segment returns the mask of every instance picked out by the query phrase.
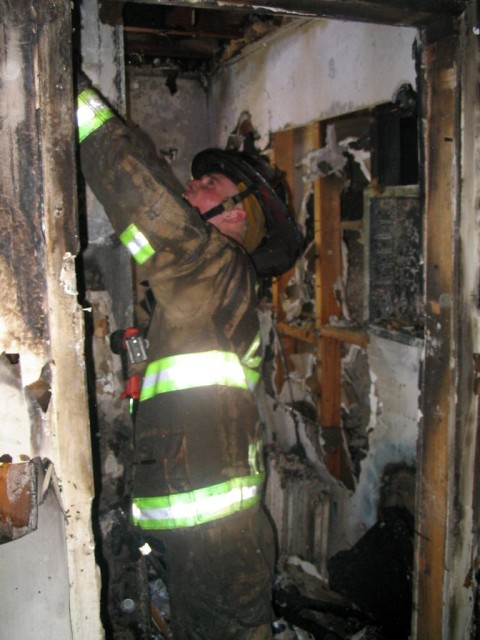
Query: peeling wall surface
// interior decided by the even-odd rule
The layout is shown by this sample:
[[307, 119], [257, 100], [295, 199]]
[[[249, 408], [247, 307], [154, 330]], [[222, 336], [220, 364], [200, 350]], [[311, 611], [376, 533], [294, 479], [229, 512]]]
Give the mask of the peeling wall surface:
[[302, 21], [290, 28], [280, 32], [269, 41], [262, 41], [247, 48], [241, 57], [233, 60], [215, 75], [209, 95], [209, 132], [211, 144], [223, 146], [243, 109], [249, 111], [256, 130], [260, 136], [259, 149], [267, 146], [269, 133], [315, 120], [339, 115], [390, 100], [400, 84], [406, 82], [415, 86], [415, 68], [412, 51], [416, 30], [318, 19], [306, 22]]

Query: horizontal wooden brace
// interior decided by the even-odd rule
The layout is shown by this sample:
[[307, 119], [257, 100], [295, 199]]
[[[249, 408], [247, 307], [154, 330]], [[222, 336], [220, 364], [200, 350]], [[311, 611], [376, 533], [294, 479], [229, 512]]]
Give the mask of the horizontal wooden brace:
[[330, 338], [339, 341], [357, 345], [364, 348], [369, 344], [369, 336], [364, 332], [358, 330], [330, 325], [322, 325], [319, 329], [309, 330], [283, 322], [279, 322], [277, 326], [279, 333], [310, 344], [315, 344], [319, 337]]

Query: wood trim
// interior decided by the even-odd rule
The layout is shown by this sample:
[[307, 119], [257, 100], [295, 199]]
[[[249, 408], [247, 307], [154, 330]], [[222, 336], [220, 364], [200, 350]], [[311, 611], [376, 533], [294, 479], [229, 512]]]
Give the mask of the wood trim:
[[42, 170], [39, 186], [44, 217], [45, 271], [47, 275], [47, 291], [52, 401], [49, 424], [56, 473], [61, 481], [63, 506], [70, 515], [66, 524], [66, 538], [70, 584], [70, 618], [73, 637], [95, 638], [101, 636], [99, 576], [93, 549], [95, 544], [91, 525], [92, 503], [94, 493], [86, 376], [85, 372], [83, 311], [77, 300], [75, 262], [74, 258], [79, 250], [75, 152], [75, 130], [71, 122], [75, 110], [70, 40], [72, 32], [71, 7], [67, 0], [62, 0], [54, 4], [35, 0], [34, 9], [25, 1], [25, 14], [34, 17], [38, 40], [33, 65], [35, 73], [41, 80], [36, 88], [38, 105], [38, 141], [41, 152]]
[[455, 180], [455, 76], [453, 67], [455, 43], [452, 35], [432, 45], [425, 45], [423, 53], [424, 75], [424, 111], [427, 115], [424, 137], [425, 159], [426, 297], [426, 346], [422, 400], [423, 428], [420, 432], [417, 491], [416, 586], [417, 611], [415, 615], [416, 633], [412, 636], [426, 640], [439, 640], [447, 637], [443, 624], [447, 575], [446, 556], [449, 515], [448, 503], [452, 437], [455, 420], [455, 397], [451, 365], [454, 354], [452, 312], [452, 298], [454, 291], [454, 234], [456, 189]]

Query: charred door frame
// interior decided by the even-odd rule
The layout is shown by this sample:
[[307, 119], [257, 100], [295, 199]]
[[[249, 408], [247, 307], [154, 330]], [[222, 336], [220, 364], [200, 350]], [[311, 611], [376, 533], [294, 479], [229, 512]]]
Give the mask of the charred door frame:
[[[414, 637], [424, 640], [443, 638], [466, 637], [473, 631], [470, 627], [476, 584], [471, 574], [476, 563], [477, 539], [472, 513], [476, 513], [474, 485], [478, 453], [475, 449], [477, 408], [473, 388], [473, 346], [479, 341], [474, 332], [478, 308], [478, 291], [472, 289], [471, 270], [478, 274], [478, 246], [473, 236], [479, 235], [474, 222], [478, 214], [478, 183], [475, 179], [475, 169], [468, 166], [469, 161], [478, 168], [478, 149], [472, 141], [478, 128], [478, 42], [474, 30], [476, 23], [475, 8], [472, 2], [465, 16], [445, 30], [427, 29], [422, 32], [420, 83], [423, 98], [424, 190], [426, 239], [425, 256], [426, 321], [424, 372], [422, 384], [422, 423], [418, 457], [416, 567]], [[469, 265], [473, 255], [477, 255], [476, 265]]]

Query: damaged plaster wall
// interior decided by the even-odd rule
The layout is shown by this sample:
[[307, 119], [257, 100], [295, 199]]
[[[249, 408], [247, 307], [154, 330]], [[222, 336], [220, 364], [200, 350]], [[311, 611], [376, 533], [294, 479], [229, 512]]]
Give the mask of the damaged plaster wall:
[[207, 96], [204, 88], [198, 80], [180, 78], [176, 80], [177, 91], [172, 95], [165, 82], [165, 77], [139, 68], [130, 68], [128, 73], [129, 83], [129, 118], [139, 135], [148, 136], [148, 142], [153, 143], [155, 153], [161, 159], [169, 163], [177, 179], [183, 184], [190, 178], [190, 161], [194, 154], [209, 145], [207, 121]]
[[415, 67], [412, 51], [416, 35], [415, 29], [317, 19], [309, 21], [299, 21], [271, 38], [247, 47], [242, 54], [220, 69], [212, 81], [209, 96], [209, 132], [211, 144], [223, 146], [243, 110], [249, 111], [255, 128], [260, 137], [258, 148], [266, 148], [271, 132], [317, 120], [347, 113], [390, 100], [400, 84], [406, 82], [415, 86]]
[[[367, 351], [370, 367], [371, 389], [371, 411], [368, 429], [370, 435], [368, 454], [360, 464], [361, 468], [360, 478], [355, 493], [350, 497], [348, 509], [351, 526], [346, 526], [344, 530], [350, 537], [345, 540], [336, 540], [337, 548], [353, 545], [377, 520], [382, 478], [386, 465], [397, 465], [415, 469], [419, 414], [419, 379], [423, 345], [422, 340], [414, 340], [412, 344], [404, 344], [371, 334]], [[405, 496], [405, 504], [401, 505], [397, 501], [396, 506], [404, 506], [411, 511], [413, 506], [413, 496]]]

